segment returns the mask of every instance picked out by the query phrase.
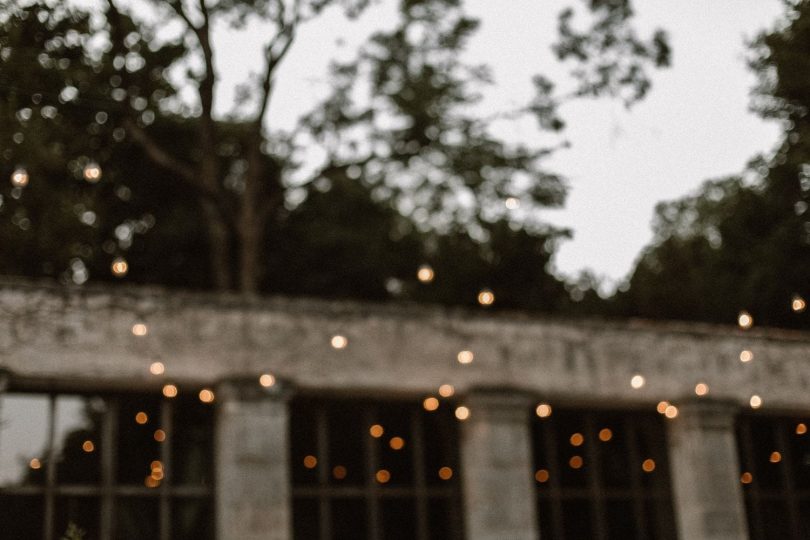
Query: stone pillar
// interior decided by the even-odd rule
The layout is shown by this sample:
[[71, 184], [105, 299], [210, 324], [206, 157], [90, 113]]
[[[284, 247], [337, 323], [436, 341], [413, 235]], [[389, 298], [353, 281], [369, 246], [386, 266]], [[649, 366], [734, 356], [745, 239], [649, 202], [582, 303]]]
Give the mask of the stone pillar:
[[680, 539], [686, 540], [743, 540], [749, 538], [743, 496], [734, 427], [734, 415], [738, 407], [730, 402], [714, 401], [703, 398], [680, 404], [678, 417], [669, 423], [669, 450], [674, 493], [674, 504]]
[[533, 459], [530, 432], [530, 398], [526, 395], [513, 389], [474, 389], [468, 396], [465, 404], [470, 410], [470, 418], [463, 423], [461, 450], [466, 531], [468, 540], [537, 540], [538, 532], [533, 475]]
[[225, 381], [219, 385], [215, 433], [217, 540], [290, 540], [292, 535], [291, 482], [289, 470], [289, 424], [288, 399], [290, 393], [281, 381], [269, 388], [262, 387], [256, 378]]

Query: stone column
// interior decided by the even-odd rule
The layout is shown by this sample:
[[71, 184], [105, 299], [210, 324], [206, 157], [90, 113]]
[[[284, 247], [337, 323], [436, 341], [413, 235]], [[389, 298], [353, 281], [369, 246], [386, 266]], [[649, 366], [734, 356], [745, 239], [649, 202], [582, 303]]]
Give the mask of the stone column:
[[538, 534], [534, 486], [532, 482], [533, 466], [529, 419], [531, 402], [528, 396], [516, 390], [487, 388], [474, 390], [469, 394], [465, 404], [470, 410], [470, 418], [463, 423], [461, 450], [466, 531], [468, 540], [537, 540]]
[[288, 398], [290, 393], [282, 381], [269, 388], [262, 387], [256, 378], [225, 381], [219, 385], [215, 433], [217, 540], [290, 540], [292, 535], [291, 484], [289, 469], [289, 425]]
[[734, 416], [738, 406], [732, 403], [703, 398], [680, 404], [678, 417], [669, 423], [669, 450], [674, 493], [674, 503], [679, 535], [682, 540], [743, 540], [749, 538], [743, 496], [734, 427]]

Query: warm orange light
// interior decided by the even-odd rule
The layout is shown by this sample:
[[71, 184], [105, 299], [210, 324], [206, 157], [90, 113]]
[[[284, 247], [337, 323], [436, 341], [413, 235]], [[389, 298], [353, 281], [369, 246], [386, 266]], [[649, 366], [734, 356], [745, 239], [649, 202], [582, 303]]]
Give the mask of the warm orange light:
[[472, 351], [466, 350], [458, 352], [457, 359], [460, 364], [468, 364], [472, 363], [474, 359], [474, 355]]
[[162, 462], [158, 460], [155, 460], [150, 463], [150, 468], [152, 471], [159, 470], [163, 470], [163, 466]]
[[540, 483], [544, 483], [548, 481], [549, 477], [549, 472], [545, 469], [541, 469], [535, 472], [535, 480]]
[[160, 485], [160, 481], [152, 476], [151, 475], [146, 477], [144, 483], [146, 487], [151, 488], [156, 488]]
[[800, 295], [795, 295], [792, 300], [791, 305], [792, 310], [797, 313], [800, 313], [806, 310], [806, 302]]
[[378, 483], [383, 484], [389, 482], [390, 478], [390, 472], [384, 469], [383, 469], [376, 471], [375, 477]]
[[346, 348], [348, 344], [348, 340], [345, 336], [341, 335], [336, 335], [331, 338], [331, 346], [336, 349], [342, 349]]
[[772, 463], [777, 463], [781, 462], [782, 458], [781, 453], [777, 451], [773, 451], [775, 452], [772, 452], [768, 460]]
[[342, 480], [346, 478], [347, 474], [347, 468], [341, 465], [339, 465], [334, 467], [332, 473], [333, 473], [333, 477], [338, 480]]
[[161, 481], [164, 477], [164, 473], [162, 469], [155, 469], [157, 470], [153, 470], [150, 476], [156, 480]]
[[803, 435], [807, 433], [807, 428], [806, 424], [802, 423], [798, 423], [796, 427], [795, 432], [797, 435]]
[[584, 438], [582, 434], [578, 433], [573, 433], [570, 438], [569, 441], [571, 445], [577, 447], [582, 445], [584, 441]]
[[668, 405], [665, 409], [664, 415], [669, 419], [673, 419], [677, 417], [678, 415], [678, 408], [672, 405]]
[[118, 257], [112, 262], [111, 267], [112, 273], [117, 277], [123, 277], [127, 274], [128, 270], [128, 264], [126, 260], [122, 257]]
[[375, 438], [380, 438], [384, 433], [384, 427], [378, 424], [375, 424], [370, 427], [369, 432], [371, 436]]
[[86, 181], [91, 183], [95, 183], [99, 181], [102, 176], [102, 172], [100, 166], [94, 162], [90, 162], [84, 167], [83, 172], [83, 176]]
[[441, 480], [445, 480], [446, 481], [451, 479], [453, 475], [453, 470], [449, 467], [444, 466], [446, 467], [441, 467], [438, 472], [438, 475]]
[[404, 439], [400, 437], [392, 437], [389, 442], [389, 446], [394, 450], [400, 450], [404, 447], [405, 443]]
[[276, 383], [276, 378], [272, 374], [266, 373], [259, 376], [259, 381], [260, 385], [266, 388], [271, 387]]
[[22, 188], [27, 186], [29, 182], [29, 176], [27, 171], [23, 168], [18, 168], [13, 171], [11, 177], [11, 181], [12, 185], [16, 188]]
[[495, 295], [491, 290], [487, 289], [482, 289], [479, 293], [477, 297], [478, 303], [483, 306], [489, 306], [493, 304], [495, 300]]
[[164, 442], [166, 438], [166, 434], [164, 430], [160, 429], [158, 429], [154, 432], [153, 436], [154, 440], [158, 442]]
[[87, 440], [83, 442], [82, 447], [83, 451], [87, 453], [91, 453], [93, 452], [95, 448], [94, 444], [91, 440]]
[[425, 410], [430, 411], [435, 411], [439, 406], [439, 400], [433, 396], [426, 398], [423, 402], [423, 406]]
[[741, 329], [750, 329], [753, 324], [753, 318], [751, 314], [746, 311], [741, 311], [738, 315], [738, 324]]
[[652, 459], [645, 459], [642, 464], [642, 467], [643, 471], [649, 473], [654, 471], [656, 466], [655, 461]]
[[663, 414], [661, 415], [665, 414], [667, 407], [670, 406], [669, 402], [665, 401], [660, 401], [657, 405], [656, 409], [658, 413]]
[[177, 387], [173, 384], [168, 384], [163, 387], [162, 392], [165, 397], [169, 398], [173, 398], [177, 396], [178, 392]]
[[424, 283], [428, 283], [432, 282], [435, 276], [435, 272], [429, 265], [425, 264], [425, 265], [420, 266], [417, 272], [417, 276], [420, 282]]
[[439, 395], [445, 398], [453, 397], [455, 390], [453, 386], [449, 384], [443, 384], [438, 388]]
[[739, 357], [741, 362], [746, 363], [751, 361], [754, 357], [752, 351], [748, 350], [742, 350]]
[[600, 441], [605, 442], [607, 442], [611, 440], [613, 435], [611, 430], [608, 428], [604, 428], [599, 431], [598, 437], [599, 436]]
[[583, 459], [581, 456], [575, 455], [569, 459], [569, 466], [573, 469], [580, 469], [583, 465]]
[[536, 415], [541, 418], [546, 418], [551, 416], [552, 412], [552, 408], [549, 404], [545, 403], [540, 403], [536, 408]]
[[316, 457], [312, 455], [308, 455], [304, 457], [303, 463], [305, 468], [310, 469], [314, 469], [317, 465], [318, 461]]
[[135, 414], [135, 422], [141, 425], [146, 424], [148, 421], [148, 416], [145, 412], [141, 411]]
[[707, 384], [701, 382], [701, 383], [696, 384], [695, 388], [695, 392], [697, 396], [702, 396], [700, 397], [707, 395], [709, 391], [709, 388]]
[[202, 389], [199, 393], [199, 398], [201, 402], [206, 403], [210, 403], [214, 402], [215, 398], [215, 394], [212, 390], [205, 388], [207, 389]]
[[762, 400], [760, 396], [756, 395], [752, 395], [749, 401], [751, 408], [756, 409], [760, 408], [762, 404]]
[[148, 328], [145, 324], [141, 323], [137, 323], [132, 326], [132, 335], [140, 337], [148, 335]]
[[743, 472], [740, 478], [741, 483], [746, 485], [751, 483], [753, 479], [752, 473], [748, 472]]
[[455, 415], [457, 419], [463, 421], [468, 419], [470, 415], [470, 409], [464, 406], [458, 406], [455, 411]]
[[156, 361], [151, 364], [149, 370], [150, 368], [150, 372], [154, 375], [161, 375], [165, 373], [165, 366], [162, 362]]
[[635, 374], [631, 379], [631, 387], [634, 389], [638, 389], [642, 388], [645, 384], [645, 377], [639, 374]]

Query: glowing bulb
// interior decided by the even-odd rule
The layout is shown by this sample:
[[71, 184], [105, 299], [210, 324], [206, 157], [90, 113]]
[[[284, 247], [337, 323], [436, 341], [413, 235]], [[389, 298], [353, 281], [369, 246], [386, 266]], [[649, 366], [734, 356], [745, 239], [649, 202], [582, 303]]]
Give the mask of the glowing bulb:
[[400, 437], [392, 437], [389, 442], [389, 446], [394, 450], [400, 450], [404, 447], [405, 443], [404, 439]]
[[583, 465], [583, 459], [581, 456], [575, 455], [570, 458], [569, 462], [569, 466], [573, 469], [580, 469]]
[[455, 415], [457, 419], [463, 421], [468, 419], [470, 415], [470, 409], [464, 406], [458, 406], [455, 411]]
[[466, 350], [458, 352], [457, 359], [460, 364], [468, 364], [472, 363], [474, 359], [474, 355], [472, 351]]
[[536, 415], [541, 418], [546, 418], [552, 415], [552, 408], [549, 404], [541, 403], [536, 408]]
[[435, 276], [435, 273], [431, 266], [426, 264], [420, 266], [417, 272], [417, 277], [420, 282], [425, 283], [429, 283], [433, 281]]
[[752, 395], [749, 401], [751, 408], [756, 409], [760, 408], [762, 404], [762, 400], [760, 396], [756, 395]]
[[276, 378], [272, 374], [266, 373], [259, 376], [259, 381], [260, 385], [266, 388], [272, 387], [276, 382]]
[[34, 458], [30, 460], [29, 465], [31, 469], [36, 470], [40, 469], [41, 467], [41, 462], [38, 458]]
[[751, 350], [742, 350], [739, 357], [741, 362], [745, 363], [749, 362], [754, 359], [753, 358], [754, 356]]
[[611, 430], [608, 428], [604, 428], [599, 431], [598, 437], [599, 436], [600, 441], [605, 442], [607, 442], [611, 440], [613, 435]]
[[142, 412], [138, 412], [135, 416], [135, 422], [141, 425], [146, 424], [148, 421], [148, 416], [145, 412], [141, 411]]
[[341, 335], [336, 335], [331, 338], [331, 346], [336, 349], [344, 349], [348, 345], [348, 341], [346, 337]]
[[796, 427], [795, 432], [797, 435], [803, 435], [807, 433], [807, 428], [806, 424], [802, 423], [798, 423]]
[[669, 419], [673, 419], [677, 417], [678, 415], [678, 408], [672, 405], [668, 405], [665, 409], [664, 413], [665, 417]]
[[383, 484], [389, 482], [390, 478], [390, 472], [384, 469], [382, 469], [376, 472], [375, 477], [378, 483]]
[[434, 397], [427, 397], [423, 402], [423, 406], [425, 410], [430, 411], [434, 411], [438, 409], [439, 405], [439, 400]]
[[701, 383], [696, 384], [695, 388], [695, 392], [697, 396], [704, 396], [708, 394], [709, 388], [707, 384], [701, 382]]
[[199, 391], [199, 398], [201, 402], [206, 403], [212, 403], [215, 398], [214, 392], [211, 390], [206, 388]]
[[165, 397], [169, 398], [173, 398], [177, 396], [178, 392], [178, 388], [173, 384], [168, 384], [163, 387], [162, 392]]
[[800, 313], [806, 310], [806, 302], [803, 298], [798, 295], [795, 295], [792, 300], [791, 305], [792, 310], [797, 313]]
[[544, 483], [548, 481], [549, 477], [549, 471], [545, 469], [541, 469], [535, 472], [535, 480], [540, 483]]
[[123, 277], [127, 274], [128, 270], [128, 264], [126, 260], [122, 257], [118, 257], [112, 262], [111, 267], [112, 273], [117, 277]]
[[95, 162], [90, 162], [84, 167], [83, 172], [83, 176], [86, 181], [92, 183], [96, 183], [101, 179], [102, 175], [101, 167]]
[[772, 452], [768, 460], [772, 463], [777, 463], [781, 462], [782, 458], [781, 453], [777, 451], [773, 451], [775, 452]]
[[153, 435], [154, 440], [158, 442], [164, 442], [166, 438], [166, 434], [164, 430], [160, 429], [156, 429]]
[[384, 433], [384, 427], [378, 424], [375, 424], [370, 427], [369, 431], [370, 435], [374, 438], [380, 438]]
[[310, 469], [314, 469], [317, 465], [318, 461], [316, 457], [312, 455], [308, 455], [304, 457], [303, 463], [305, 468]]
[[335, 479], [340, 480], [345, 479], [347, 475], [347, 468], [341, 465], [339, 465], [334, 467], [332, 472]]
[[164, 374], [165, 370], [165, 366], [162, 362], [156, 361], [151, 364], [149, 369], [151, 374], [156, 375], [160, 375]]
[[139, 337], [146, 336], [148, 332], [148, 328], [145, 324], [141, 323], [137, 323], [132, 326], [132, 334]]
[[19, 188], [23, 188], [27, 186], [29, 181], [29, 176], [25, 168], [20, 167], [15, 169], [11, 175], [10, 179], [13, 186]]
[[638, 374], [635, 374], [631, 379], [631, 384], [632, 388], [637, 389], [638, 389], [642, 388], [645, 384], [645, 379], [642, 375]]
[[441, 467], [438, 472], [438, 475], [440, 479], [446, 481], [451, 479], [453, 475], [453, 471], [452, 468], [448, 467], [444, 466], [446, 467]]
[[753, 478], [752, 474], [749, 472], [743, 472], [741, 476], [740, 480], [742, 484], [749, 484], [752, 482]]
[[83, 442], [82, 447], [83, 451], [87, 453], [91, 453], [93, 452], [95, 448], [94, 444], [91, 440], [87, 440]]
[[584, 438], [582, 434], [578, 433], [575, 433], [571, 436], [569, 441], [571, 445], [577, 447], [582, 445], [584, 441]]
[[741, 329], [748, 329], [752, 327], [753, 323], [753, 318], [751, 314], [746, 311], [741, 311], [738, 315], [738, 324]]
[[662, 401], [657, 404], [657, 405], [656, 409], [659, 414], [665, 414], [666, 410], [666, 409], [670, 404], [666, 401]]
[[482, 289], [479, 293], [477, 297], [479, 304], [483, 306], [489, 306], [493, 304], [495, 300], [495, 295], [491, 290], [487, 289]]
[[642, 463], [642, 467], [643, 471], [649, 473], [654, 471], [656, 466], [655, 461], [652, 459], [647, 459]]
[[452, 397], [454, 395], [455, 391], [453, 386], [449, 384], [442, 384], [438, 390], [439, 395], [446, 398]]
[[512, 197], [510, 197], [506, 199], [504, 203], [507, 209], [512, 210], [518, 209], [520, 205], [520, 201], [516, 198]]

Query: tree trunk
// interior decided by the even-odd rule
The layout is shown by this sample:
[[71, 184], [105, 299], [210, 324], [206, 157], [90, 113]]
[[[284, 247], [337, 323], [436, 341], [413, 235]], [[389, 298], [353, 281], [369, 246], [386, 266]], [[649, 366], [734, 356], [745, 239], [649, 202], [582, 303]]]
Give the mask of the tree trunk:
[[204, 199], [201, 203], [208, 235], [209, 245], [209, 257], [214, 287], [218, 290], [228, 290], [232, 287], [231, 270], [231, 241], [230, 232], [216, 205], [210, 201]]

